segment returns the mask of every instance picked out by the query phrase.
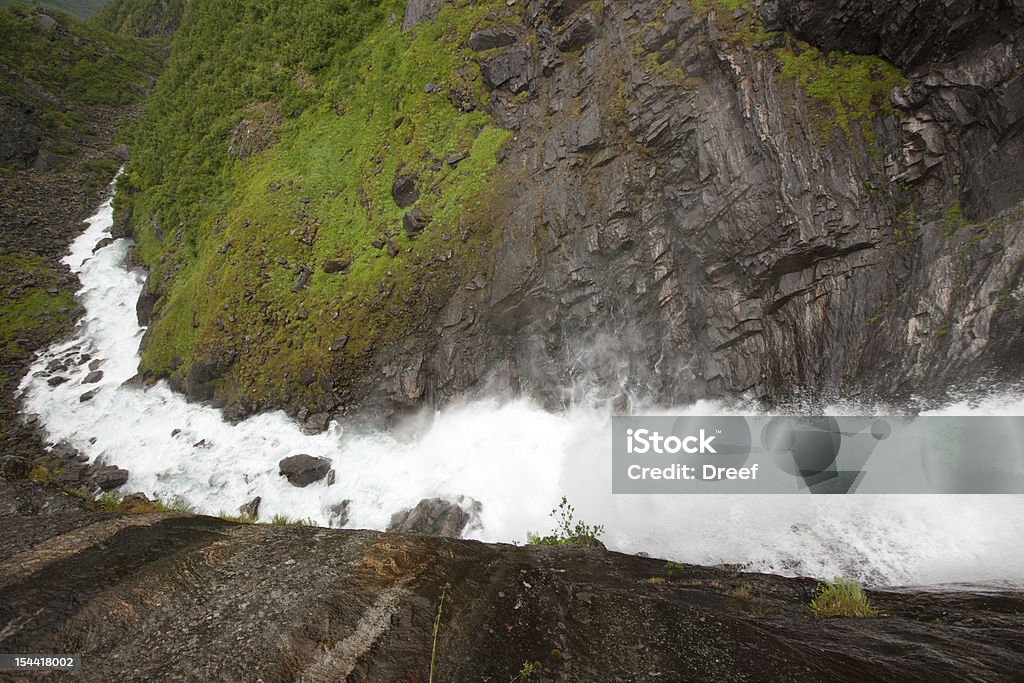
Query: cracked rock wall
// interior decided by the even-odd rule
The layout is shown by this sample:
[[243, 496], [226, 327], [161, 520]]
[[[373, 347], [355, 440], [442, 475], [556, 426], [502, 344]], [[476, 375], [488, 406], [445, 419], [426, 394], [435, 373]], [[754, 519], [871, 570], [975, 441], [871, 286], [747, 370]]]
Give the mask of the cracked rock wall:
[[[420, 382], [435, 399], [511, 386], [558, 405], [585, 396], [675, 404], [704, 397], [746, 395], [772, 402], [809, 388], [822, 397], [850, 394], [896, 400], [911, 395], [936, 396], [990, 374], [1010, 382], [1024, 375], [1024, 211], [1024, 174], [1015, 160], [1024, 157], [1024, 11], [1002, 2], [910, 2], [883, 11], [857, 1], [754, 3], [729, 13], [710, 1], [698, 10], [686, 2], [591, 3], [533, 0], [520, 6], [501, 37], [477, 36], [493, 114], [516, 134], [504, 147], [492, 209], [495, 238], [489, 282], [469, 281], [442, 310], [431, 333], [417, 340]], [[835, 113], [782, 70], [780, 51], [803, 52], [811, 47], [795, 39], [808, 40], [831, 65], [834, 50], [882, 55], [901, 69], [908, 82], [874, 101], [845, 132], [835, 122]], [[372, 383], [379, 399], [403, 401], [402, 387]], [[397, 347], [384, 346], [380, 359], [391, 359]]]

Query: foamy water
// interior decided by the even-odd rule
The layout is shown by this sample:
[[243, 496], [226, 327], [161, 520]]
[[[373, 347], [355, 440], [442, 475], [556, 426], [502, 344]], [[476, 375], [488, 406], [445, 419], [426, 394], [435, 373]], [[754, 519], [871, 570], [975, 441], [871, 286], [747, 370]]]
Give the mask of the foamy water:
[[[582, 520], [606, 525], [605, 541], [611, 549], [700, 564], [735, 563], [754, 570], [817, 577], [854, 576], [875, 585], [922, 584], [995, 581], [1024, 586], [1024, 496], [611, 496], [611, 417], [607, 411], [585, 406], [552, 415], [526, 399], [482, 401], [450, 408], [400, 431], [360, 431], [335, 424], [324, 434], [308, 436], [282, 412], [263, 414], [230, 426], [216, 409], [186, 402], [163, 382], [147, 389], [120, 385], [136, 374], [142, 329], [137, 324], [134, 308], [144, 277], [123, 267], [129, 243], [122, 239], [92, 254], [97, 241], [110, 235], [112, 216], [109, 201], [100, 208], [65, 260], [84, 283], [79, 297], [87, 312], [71, 339], [52, 347], [40, 357], [22, 383], [25, 414], [38, 413], [52, 443], [66, 441], [93, 460], [117, 465], [131, 471], [122, 493], [139, 491], [168, 500], [182, 500], [205, 514], [236, 513], [239, 506], [259, 495], [261, 520], [280, 514], [328, 525], [332, 506], [351, 500], [347, 527], [385, 529], [392, 514], [429, 497], [469, 497], [483, 504], [479, 524], [467, 536], [487, 541], [524, 542], [527, 531], [550, 531], [550, 511], [565, 494]], [[277, 473], [279, 460], [296, 452], [330, 457], [337, 474], [336, 481], [295, 488]], [[1024, 414], [1024, 398], [1009, 393], [947, 406], [935, 414]], [[103, 380], [85, 385], [89, 361], [60, 373], [70, 380], [56, 387], [48, 386], [44, 370], [55, 359], [82, 357], [102, 361]], [[711, 401], [656, 412], [701, 415], [721, 413], [726, 408]], [[80, 402], [82, 393], [99, 388], [92, 401]]]

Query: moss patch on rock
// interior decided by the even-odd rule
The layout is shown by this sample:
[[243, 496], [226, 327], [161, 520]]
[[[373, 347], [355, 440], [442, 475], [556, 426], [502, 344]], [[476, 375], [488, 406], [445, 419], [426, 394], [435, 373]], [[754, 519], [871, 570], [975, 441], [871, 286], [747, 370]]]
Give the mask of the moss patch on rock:
[[38, 256], [15, 253], [0, 253], [0, 290], [3, 294], [5, 303], [0, 309], [0, 342], [7, 357], [19, 356], [36, 346], [30, 342], [36, 338], [53, 339], [69, 330], [77, 309], [73, 296], [62, 287], [62, 274], [47, 264]]
[[[143, 354], [142, 370], [151, 375], [176, 377], [187, 384], [189, 368], [207, 358], [220, 359], [213, 387], [217, 398], [266, 405], [308, 405], [324, 392], [323, 384], [357, 380], [374, 345], [401, 337], [431, 305], [441, 305], [465, 273], [478, 269], [484, 235], [466, 234], [466, 216], [484, 213], [482, 196], [507, 131], [496, 128], [488, 114], [480, 70], [465, 46], [470, 31], [488, 24], [488, 15], [503, 3], [458, 3], [445, 7], [433, 21], [402, 34], [399, 21], [404, 2], [377, 4], [354, 2], [256, 6], [213, 3], [208, 14], [187, 14], [164, 74], [135, 133], [135, 154], [123, 183], [120, 211], [131, 207], [139, 254], [161, 296]], [[231, 132], [268, 106], [284, 115], [272, 145], [241, 160], [229, 153]], [[427, 219], [425, 230], [412, 236], [403, 227], [404, 210], [392, 198], [392, 185], [399, 174], [413, 177], [420, 196], [414, 207]], [[327, 263], [348, 263], [342, 272], [324, 272]]]

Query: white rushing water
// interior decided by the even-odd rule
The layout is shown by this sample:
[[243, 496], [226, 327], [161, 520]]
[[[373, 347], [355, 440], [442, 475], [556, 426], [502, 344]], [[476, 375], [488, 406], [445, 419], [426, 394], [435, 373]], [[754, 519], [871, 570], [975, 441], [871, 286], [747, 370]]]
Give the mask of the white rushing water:
[[[351, 499], [348, 527], [383, 529], [395, 511], [414, 506], [421, 498], [467, 496], [482, 503], [480, 524], [467, 535], [486, 541], [522, 542], [528, 530], [548, 532], [552, 525], [549, 513], [563, 494], [575, 505], [578, 519], [606, 525], [605, 541], [613, 549], [692, 563], [739, 563], [752, 570], [821, 577], [855, 576], [877, 585], [999, 581], [1024, 586], [1024, 496], [723, 496], [611, 496], [610, 414], [584, 406], [553, 415], [525, 399], [483, 401], [444, 410], [431, 420], [401, 431], [360, 433], [334, 425], [325, 434], [307, 436], [284, 413], [263, 414], [230, 426], [213, 407], [188, 403], [163, 383], [147, 388], [120, 385], [136, 374], [142, 329], [137, 325], [134, 307], [144, 276], [123, 267], [129, 243], [122, 239], [92, 254], [97, 241], [110, 235], [112, 212], [108, 201], [94, 216], [65, 259], [84, 284], [79, 296], [87, 311], [72, 339], [56, 345], [40, 357], [23, 382], [25, 412], [38, 414], [53, 444], [64, 440], [95, 461], [115, 464], [131, 471], [123, 492], [139, 491], [168, 500], [182, 500], [201, 512], [236, 514], [239, 506], [260, 495], [260, 518], [265, 521], [278, 514], [329, 524], [330, 507]], [[300, 490], [278, 475], [279, 459], [298, 453], [330, 457], [337, 473], [336, 483], [318, 482]], [[939, 412], [950, 414], [1024, 414], [1024, 398], [997, 394], [979, 404], [954, 404]], [[89, 361], [60, 373], [69, 381], [51, 388], [44, 371], [52, 360], [89, 354], [105, 375], [97, 384], [83, 384]], [[661, 411], [667, 414], [713, 415], [724, 409], [713, 402]], [[93, 400], [81, 402], [81, 394], [98, 388]]]

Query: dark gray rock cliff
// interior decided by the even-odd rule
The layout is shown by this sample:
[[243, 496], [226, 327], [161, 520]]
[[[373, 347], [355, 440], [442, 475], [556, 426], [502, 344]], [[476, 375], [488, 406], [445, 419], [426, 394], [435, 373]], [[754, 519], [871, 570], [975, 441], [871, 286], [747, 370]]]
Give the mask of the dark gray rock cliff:
[[[422, 333], [378, 349], [378, 373], [366, 379], [367, 399], [400, 404], [507, 387], [540, 396], [555, 405], [586, 394], [672, 403], [740, 393], [773, 402], [808, 388], [821, 395], [854, 394], [898, 400], [911, 394], [934, 397], [987, 376], [1013, 382], [1024, 376], [1024, 169], [1024, 11], [1004, 2], [917, 2], [884, 4], [849, 0], [764, 2], [729, 12], [709, 1], [701, 12], [683, 1], [591, 4], [535, 0], [511, 8], [501, 46], [479, 53], [494, 115], [515, 133], [504, 149], [490, 217], [497, 232], [489, 280], [467, 282]], [[845, 64], [832, 50], [881, 55], [901, 70], [907, 81], [863, 106], [837, 110], [812, 92], [817, 75], [803, 80], [785, 72], [780, 50], [798, 58], [816, 54], [826, 69]], [[864, 74], [829, 72], [841, 79], [862, 79], [865, 90], [880, 77], [873, 66]], [[412, 14], [430, 16], [421, 2]]]

